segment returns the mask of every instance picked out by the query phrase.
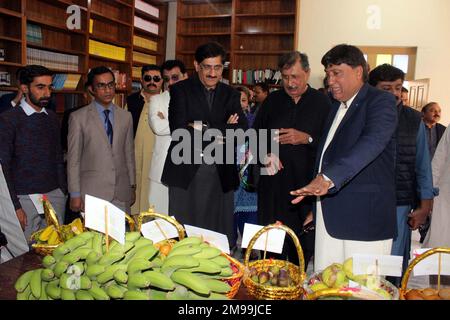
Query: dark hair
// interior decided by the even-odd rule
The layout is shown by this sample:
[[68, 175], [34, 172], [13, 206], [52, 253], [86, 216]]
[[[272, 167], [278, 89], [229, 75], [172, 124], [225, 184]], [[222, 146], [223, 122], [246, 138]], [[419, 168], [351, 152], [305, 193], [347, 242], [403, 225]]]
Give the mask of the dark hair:
[[369, 79], [368, 81], [370, 85], [375, 86], [380, 82], [383, 81], [387, 81], [391, 82], [400, 79], [404, 81], [405, 76], [404, 72], [400, 69], [393, 66], [385, 63], [385, 64], [380, 65], [370, 71], [369, 75]]
[[213, 58], [219, 56], [221, 57], [221, 62], [224, 63], [225, 59], [226, 53], [224, 49], [219, 43], [215, 42], [209, 42], [198, 47], [195, 52], [195, 59], [197, 63], [201, 63], [204, 60], [208, 58]]
[[149, 71], [159, 71], [161, 75], [162, 71], [162, 69], [158, 65], [152, 64], [148, 64], [150, 65], [146, 65], [142, 66], [141, 71], [141, 77], [143, 77], [146, 72]]
[[236, 90], [240, 92], [244, 92], [247, 96], [248, 99], [250, 99], [250, 91], [247, 87], [243, 86], [238, 86], [237, 85]]
[[436, 102], [430, 102], [428, 103], [424, 106], [423, 107], [421, 110], [422, 114], [423, 113], [427, 112], [429, 108], [430, 108], [434, 105], [439, 104]]
[[167, 60], [162, 64], [161, 69], [161, 71], [167, 70], [167, 71], [171, 70], [176, 67], [178, 67], [179, 68], [181, 73], [184, 74], [186, 73], [186, 68], [183, 62], [179, 60]]
[[269, 85], [265, 82], [259, 82], [261, 83], [257, 83], [253, 86], [256, 87], [257, 87], [257, 86], [261, 88], [263, 92], [269, 93]]
[[401, 92], [404, 93], [402, 92], [407, 92], [408, 94], [409, 90], [407, 88], [403, 87], [402, 86]]
[[112, 75], [113, 79], [113, 81], [115, 81], [115, 77], [113, 72], [108, 67], [104, 66], [99, 66], [91, 69], [88, 74], [87, 77], [86, 87], [94, 85], [93, 84], [93, 83], [95, 76], [107, 73], [109, 73]]
[[321, 60], [321, 64], [326, 68], [332, 65], [339, 65], [343, 63], [347, 64], [353, 68], [361, 66], [363, 70], [363, 81], [366, 82], [368, 78], [368, 68], [367, 63], [361, 50], [354, 46], [345, 44], [341, 44], [336, 46], [331, 49], [323, 56]]
[[303, 70], [307, 72], [310, 69], [308, 57], [307, 55], [298, 51], [293, 51], [282, 55], [279, 59], [278, 64], [279, 69], [282, 70], [290, 68], [298, 61], [300, 61], [301, 66]]
[[53, 72], [51, 71], [47, 68], [43, 66], [39, 65], [27, 65], [17, 71], [17, 76], [18, 74], [20, 84], [24, 85], [28, 85], [32, 83], [35, 77], [46, 76], [53, 76]]

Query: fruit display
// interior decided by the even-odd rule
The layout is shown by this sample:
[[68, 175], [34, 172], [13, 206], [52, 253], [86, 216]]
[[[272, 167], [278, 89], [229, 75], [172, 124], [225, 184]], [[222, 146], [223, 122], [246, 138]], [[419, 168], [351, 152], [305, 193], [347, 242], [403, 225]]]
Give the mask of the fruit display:
[[69, 224], [60, 226], [59, 228], [52, 224], [41, 230], [40, 230], [32, 235], [31, 240], [37, 244], [58, 245], [66, 241], [83, 232], [84, 228], [81, 219], [77, 218]]
[[[341, 293], [345, 296], [352, 296], [355, 298], [382, 299], [390, 300], [394, 299], [398, 299], [398, 290], [391, 284], [387, 281], [379, 277], [372, 275], [353, 275], [353, 259], [349, 257], [343, 264], [335, 263], [332, 264], [326, 268], [320, 273], [313, 274], [305, 284], [305, 288], [308, 293], [318, 293], [313, 296], [320, 296], [320, 293], [328, 291], [326, 296], [329, 296], [329, 289], [336, 289], [336, 292]], [[350, 287], [348, 283], [352, 281], [360, 286]]]
[[405, 295], [405, 299], [408, 300], [450, 300], [450, 288], [442, 288], [439, 290], [431, 288], [426, 288], [424, 289], [412, 289], [408, 291]]
[[280, 287], [288, 287], [293, 285], [294, 283], [290, 276], [287, 267], [281, 268], [275, 265], [271, 265], [266, 271], [262, 270], [258, 272], [258, 270], [254, 267], [249, 268], [249, 278], [256, 283], [269, 286]]
[[136, 300], [155, 300], [223, 299], [227, 299], [227, 294], [230, 290], [230, 285], [222, 280], [233, 274], [230, 262], [219, 249], [210, 246], [197, 237], [188, 237], [172, 245], [170, 249], [163, 253], [154, 245], [152, 241], [141, 236], [140, 232], [127, 232], [124, 246], [114, 240], [110, 241], [108, 253], [106, 249], [105, 235], [97, 232], [86, 231], [68, 240], [56, 248], [51, 255], [45, 256], [42, 261], [42, 267], [34, 270], [27, 271], [16, 280], [17, 299], [24, 300], [106, 300], [113, 299]]

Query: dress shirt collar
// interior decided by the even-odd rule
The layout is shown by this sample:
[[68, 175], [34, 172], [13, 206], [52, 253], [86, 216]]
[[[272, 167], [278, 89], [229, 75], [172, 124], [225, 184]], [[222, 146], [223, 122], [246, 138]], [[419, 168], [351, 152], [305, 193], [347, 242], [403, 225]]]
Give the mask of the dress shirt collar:
[[27, 103], [25, 98], [22, 98], [20, 105], [24, 111], [27, 116], [30, 116], [35, 113], [44, 113], [48, 115], [48, 113], [45, 108], [45, 107], [40, 110], [42, 111], [37, 111]]

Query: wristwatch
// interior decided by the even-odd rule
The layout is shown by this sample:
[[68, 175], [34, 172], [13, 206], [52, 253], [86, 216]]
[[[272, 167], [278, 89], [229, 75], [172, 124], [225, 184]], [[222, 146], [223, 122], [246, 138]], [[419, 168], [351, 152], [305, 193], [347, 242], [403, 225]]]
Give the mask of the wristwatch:
[[310, 135], [308, 138], [308, 142], [310, 145], [313, 141], [313, 139]]

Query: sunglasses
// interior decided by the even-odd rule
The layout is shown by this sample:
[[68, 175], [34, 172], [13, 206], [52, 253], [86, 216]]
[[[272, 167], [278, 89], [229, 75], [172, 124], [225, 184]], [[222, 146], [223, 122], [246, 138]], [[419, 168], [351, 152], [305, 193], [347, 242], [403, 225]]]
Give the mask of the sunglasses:
[[153, 76], [153, 77], [149, 75], [145, 75], [143, 78], [145, 82], [151, 82], [153, 78], [154, 83], [155, 82], [160, 82], [162, 78], [159, 76]]

